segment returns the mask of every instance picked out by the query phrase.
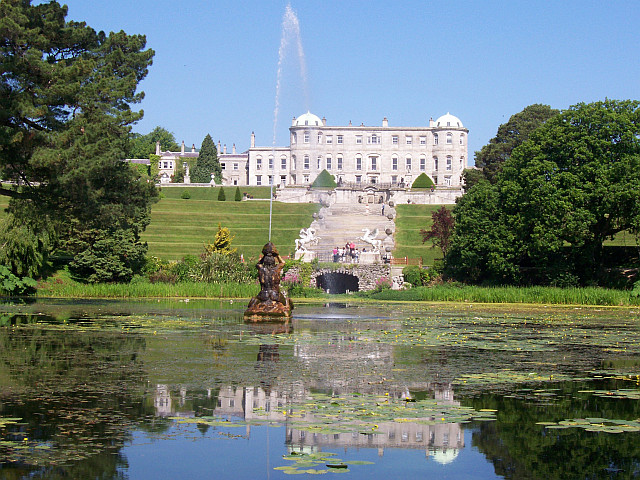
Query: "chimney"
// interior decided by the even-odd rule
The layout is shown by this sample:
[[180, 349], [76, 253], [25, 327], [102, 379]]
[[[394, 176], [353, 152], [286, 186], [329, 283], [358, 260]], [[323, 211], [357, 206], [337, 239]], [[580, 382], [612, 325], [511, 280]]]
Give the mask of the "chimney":
[[221, 152], [221, 143], [219, 139], [217, 146], [217, 151], [220, 152]]
[[223, 154], [227, 154], [227, 148], [226, 143], [223, 148]]
[[296, 119], [295, 115], [292, 120], [292, 126], [295, 126]]
[[435, 123], [432, 117], [431, 117], [429, 121], [429, 127], [434, 127], [435, 125]]
[[185, 152], [185, 144], [184, 139], [181, 144], [181, 154], [184, 154]]
[[388, 121], [387, 117], [384, 117], [383, 119], [382, 126], [384, 127], [388, 127]]
[[255, 147], [255, 134], [253, 131], [251, 134], [251, 138], [250, 147], [253, 148]]
[[161, 151], [160, 153], [160, 141], [157, 141], [156, 144], [156, 149], [155, 153], [156, 155], [160, 155]]
[[195, 145], [196, 144], [192, 144], [191, 152], [194, 153], [196, 152]]
[[235, 154], [236, 154], [236, 147], [235, 142], [232, 146], [232, 153]]
[[325, 126], [326, 126], [326, 119], [324, 116], [322, 119], [322, 125]]

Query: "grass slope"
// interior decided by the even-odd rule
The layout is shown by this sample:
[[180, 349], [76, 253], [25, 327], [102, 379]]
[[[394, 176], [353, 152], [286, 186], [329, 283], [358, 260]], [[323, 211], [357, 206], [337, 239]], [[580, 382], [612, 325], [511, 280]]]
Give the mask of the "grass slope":
[[[440, 209], [441, 205], [429, 205], [403, 204], [396, 207], [397, 216], [396, 221], [395, 243], [396, 249], [393, 254], [395, 258], [406, 257], [414, 258], [423, 257], [423, 264], [432, 265], [435, 259], [442, 259], [442, 251], [438, 248], [433, 248], [430, 241], [422, 245], [422, 238], [419, 232], [421, 228], [429, 228], [432, 223], [432, 213], [437, 210]], [[446, 207], [453, 208], [453, 204]]]
[[[247, 258], [258, 256], [264, 244], [268, 241], [269, 219], [269, 200], [253, 200], [238, 202], [233, 200], [234, 187], [225, 188], [225, 193], [228, 200], [223, 202], [217, 200], [218, 188], [173, 187], [162, 189], [160, 201], [152, 207], [151, 222], [142, 236], [142, 240], [148, 242], [149, 254], [164, 259], [178, 259], [188, 254], [198, 255], [202, 252], [204, 243], [212, 243], [218, 228], [218, 224], [229, 228], [233, 237], [232, 246]], [[284, 256], [294, 252], [294, 240], [298, 238], [300, 229], [309, 227], [313, 215], [320, 207], [314, 204], [287, 204], [273, 202], [272, 234], [271, 238]], [[250, 193], [255, 198], [268, 196], [268, 187], [257, 188], [243, 187], [240, 191]], [[186, 189], [192, 197], [188, 199], [180, 198]]]

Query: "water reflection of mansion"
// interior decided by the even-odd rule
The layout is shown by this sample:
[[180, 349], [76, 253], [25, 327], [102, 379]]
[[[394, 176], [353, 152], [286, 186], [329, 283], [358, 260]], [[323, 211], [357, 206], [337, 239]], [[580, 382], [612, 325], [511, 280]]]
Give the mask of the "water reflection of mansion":
[[[272, 184], [282, 186], [309, 186], [321, 172], [326, 169], [339, 183], [360, 185], [375, 184], [410, 186], [417, 176], [423, 173], [429, 177], [437, 187], [460, 187], [461, 176], [467, 162], [468, 130], [458, 118], [448, 113], [435, 120], [430, 119], [427, 126], [405, 127], [390, 126], [386, 118], [377, 126], [354, 125], [340, 126], [329, 126], [326, 120], [308, 112], [293, 119], [290, 129], [289, 145], [285, 147], [260, 147], [255, 145], [255, 134], [251, 135], [251, 145], [248, 151], [238, 154], [234, 145], [231, 152], [227, 153], [227, 147], [218, 144], [218, 156], [222, 167], [223, 185], [254, 186]], [[156, 152], [160, 157], [159, 165], [162, 184], [170, 182], [178, 166], [198, 156], [194, 146], [190, 152], [185, 151], [183, 142], [181, 152], [161, 152], [158, 146]]]

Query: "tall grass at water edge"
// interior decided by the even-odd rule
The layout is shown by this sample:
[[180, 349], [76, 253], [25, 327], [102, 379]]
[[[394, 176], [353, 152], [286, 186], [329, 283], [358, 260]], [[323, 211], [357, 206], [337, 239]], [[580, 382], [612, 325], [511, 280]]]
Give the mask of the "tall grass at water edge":
[[459, 302], [492, 303], [522, 303], [568, 305], [590, 305], [619, 306], [640, 305], [640, 297], [629, 291], [608, 289], [596, 287], [576, 288], [537, 287], [489, 287], [440, 285], [432, 287], [419, 287], [402, 291], [386, 290], [370, 295], [373, 299], [396, 301], [436, 301]]
[[66, 283], [60, 284], [45, 284], [38, 287], [37, 297], [62, 298], [251, 298], [259, 292], [260, 288], [258, 284], [220, 283], [192, 282], [174, 283], [161, 283], [139, 282], [128, 284], [94, 284]]

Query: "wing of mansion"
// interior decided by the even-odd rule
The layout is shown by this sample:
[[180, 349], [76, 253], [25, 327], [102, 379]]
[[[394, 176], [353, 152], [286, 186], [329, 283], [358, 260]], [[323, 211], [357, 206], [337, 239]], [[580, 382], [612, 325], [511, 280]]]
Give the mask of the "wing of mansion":
[[[462, 176], [468, 158], [467, 143], [468, 130], [457, 117], [448, 113], [422, 127], [393, 127], [385, 117], [380, 126], [361, 126], [328, 126], [326, 120], [308, 112], [294, 119], [290, 127], [290, 141], [287, 147], [260, 147], [255, 145], [255, 134], [251, 134], [251, 145], [248, 151], [237, 153], [234, 145], [231, 153], [227, 153], [227, 148], [218, 146], [218, 157], [223, 169], [223, 186], [249, 186], [270, 185], [271, 181], [279, 187], [295, 186], [308, 187], [324, 169], [333, 174], [338, 185], [377, 185], [409, 187], [418, 175], [424, 173], [429, 176], [437, 188], [452, 187], [460, 188]], [[198, 158], [194, 146], [190, 152], [185, 152], [183, 141], [181, 152], [161, 152], [158, 145], [156, 154], [160, 155], [160, 168], [161, 184], [169, 183], [179, 161], [186, 167], [188, 159]]]

